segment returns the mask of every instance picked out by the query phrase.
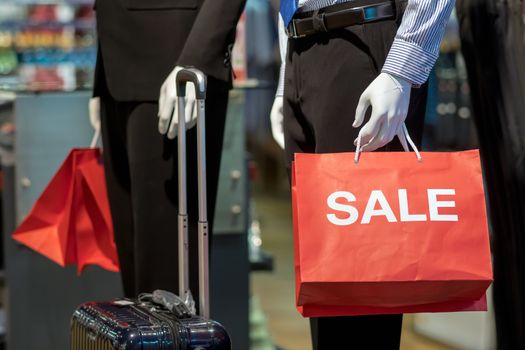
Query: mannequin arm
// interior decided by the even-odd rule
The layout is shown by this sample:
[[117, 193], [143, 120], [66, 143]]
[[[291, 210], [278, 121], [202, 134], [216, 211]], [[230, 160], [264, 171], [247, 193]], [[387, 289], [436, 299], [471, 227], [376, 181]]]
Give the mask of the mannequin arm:
[[408, 0], [408, 4], [404, 14], [402, 22], [399, 28], [384, 65], [382, 71], [402, 78], [409, 81], [415, 85], [421, 85], [426, 81], [439, 55], [439, 49], [446, 25], [453, 9], [455, 0]]
[[280, 14], [278, 16], [278, 30], [279, 48], [281, 61], [279, 78], [278, 83], [277, 91], [276, 92], [276, 96], [283, 96], [284, 90], [284, 77], [285, 73], [286, 57], [288, 42], [288, 38], [285, 31], [284, 22]]
[[[178, 71], [186, 66], [191, 66], [199, 69], [207, 75], [227, 82], [231, 81], [231, 65], [230, 60], [231, 50], [235, 37], [236, 26], [243, 9], [246, 0], [204, 0], [178, 61], [176, 66], [164, 82], [161, 88], [159, 102], [159, 118], [158, 129], [161, 134], [166, 134], [169, 139], [175, 138], [177, 132], [178, 118], [175, 77]], [[194, 126], [196, 120], [195, 93], [193, 88], [187, 88], [185, 111], [186, 127], [190, 128]]]
[[96, 131], [100, 131], [100, 101], [100, 97], [96, 96], [98, 97], [94, 97], [90, 98], [88, 105], [88, 110], [90, 123], [94, 130]]
[[354, 127], [360, 127], [364, 120], [366, 110], [371, 106], [372, 112], [370, 119], [359, 132], [364, 151], [373, 151], [387, 144], [399, 133], [408, 113], [411, 86], [419, 86], [427, 80], [431, 70], [439, 54], [439, 48], [444, 32], [445, 27], [454, 5], [454, 0], [409, 0], [401, 23], [380, 75], [371, 83], [361, 96], [356, 112]]
[[208, 75], [224, 81], [230, 81], [231, 77], [230, 51], [235, 38], [237, 22], [243, 10], [246, 0], [204, 0], [204, 1], [177, 63], [180, 66], [192, 66], [199, 69]]
[[281, 62], [280, 71], [277, 90], [275, 99], [271, 110], [270, 117], [272, 135], [277, 144], [284, 150], [284, 139], [283, 120], [284, 120], [283, 111], [284, 78], [285, 73], [286, 55], [288, 42], [288, 38], [285, 32], [284, 23], [280, 14], [279, 15], [278, 29], [279, 37], [279, 45]]

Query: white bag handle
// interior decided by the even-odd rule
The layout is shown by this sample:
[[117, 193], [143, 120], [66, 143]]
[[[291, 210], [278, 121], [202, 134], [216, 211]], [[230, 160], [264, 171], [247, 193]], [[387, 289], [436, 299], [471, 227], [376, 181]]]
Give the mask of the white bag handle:
[[[411, 147], [415, 153], [418, 161], [421, 161], [422, 159], [421, 155], [415, 144], [411, 138], [409, 134], [405, 123], [403, 123], [401, 130], [397, 135], [405, 151], [406, 152], [410, 152], [406, 140]], [[357, 141], [356, 151], [355, 153], [354, 162], [358, 165], [360, 155], [362, 151], [361, 144], [361, 135], [359, 134]]]
[[90, 146], [90, 148], [95, 148], [98, 143], [100, 136], [100, 128], [97, 128], [93, 136]]

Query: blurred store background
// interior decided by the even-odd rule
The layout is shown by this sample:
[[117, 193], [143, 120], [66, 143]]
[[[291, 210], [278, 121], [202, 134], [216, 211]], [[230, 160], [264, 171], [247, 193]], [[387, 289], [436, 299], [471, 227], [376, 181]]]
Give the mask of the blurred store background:
[[[23, 217], [70, 147], [87, 146], [91, 134], [87, 114], [87, 102], [92, 84], [97, 42], [92, 0], [0, 0], [0, 180], [3, 245], [1, 251], [0, 340], [4, 349], [61, 349], [60, 337], [68, 338], [67, 319], [69, 305], [90, 298], [105, 299], [119, 291], [116, 276], [94, 269], [79, 279], [73, 269], [66, 272], [11, 241], [10, 235], [17, 222]], [[250, 270], [249, 286], [239, 285], [249, 306], [249, 325], [234, 325], [236, 332], [245, 333], [247, 347], [252, 350], [311, 350], [308, 323], [294, 308], [293, 252], [290, 196], [281, 151], [272, 138], [269, 121], [280, 63], [276, 27], [278, 0], [249, 0], [239, 26], [233, 62], [237, 79], [230, 103], [229, 122], [230, 137], [225, 143], [223, 163], [233, 168], [222, 171], [223, 207], [218, 219], [228, 239], [238, 236], [247, 241], [246, 264]], [[464, 61], [461, 55], [457, 21], [454, 14], [449, 23], [439, 59], [431, 75], [424, 144], [424, 150], [462, 150], [477, 147]], [[441, 350], [450, 349], [475, 350], [496, 349], [492, 309], [487, 313], [418, 315], [405, 317], [402, 350]], [[227, 184], [240, 178], [247, 182], [240, 193], [230, 194]], [[32, 347], [20, 341], [24, 333], [40, 339], [41, 347]], [[34, 314], [48, 311], [55, 314], [56, 324]], [[233, 219], [241, 216], [240, 225], [228, 229]], [[223, 246], [225, 255], [237, 253]], [[29, 307], [33, 301], [44, 306]], [[236, 322], [245, 318], [240, 314]], [[36, 281], [35, 274], [43, 281]]]
[[0, 5], [0, 73], [2, 86], [19, 87], [24, 89], [38, 91], [61, 90], [71, 91], [80, 88], [88, 88], [92, 85], [93, 72], [96, 56], [96, 34], [94, 14], [90, 0], [61, 1], [3, 1]]

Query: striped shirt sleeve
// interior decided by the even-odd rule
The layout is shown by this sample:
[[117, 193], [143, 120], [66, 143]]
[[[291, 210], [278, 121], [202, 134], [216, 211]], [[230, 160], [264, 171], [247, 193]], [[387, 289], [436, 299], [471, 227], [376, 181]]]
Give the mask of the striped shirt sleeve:
[[339, 3], [345, 2], [349, 0], [299, 0], [298, 3], [298, 7], [300, 12], [305, 11], [303, 12], [315, 10], [322, 8]]
[[431, 70], [437, 59], [439, 54], [439, 48], [444, 32], [447, 23], [454, 5], [454, 0], [408, 0], [408, 2], [402, 22], [399, 28], [382, 70], [382, 72], [388, 73], [404, 79], [415, 85], [421, 85], [427, 80]]
[[[381, 72], [388, 73], [404, 79], [415, 85], [421, 85], [426, 81], [439, 55], [439, 49], [445, 28], [456, 0], [409, 0], [402, 21]], [[284, 56], [287, 46], [287, 39], [282, 21], [280, 18], [279, 29], [280, 45], [282, 61], [278, 87], [276, 96], [282, 96], [284, 88], [284, 77], [285, 65]], [[299, 0], [299, 11], [309, 11], [337, 3], [345, 2], [349, 0]]]

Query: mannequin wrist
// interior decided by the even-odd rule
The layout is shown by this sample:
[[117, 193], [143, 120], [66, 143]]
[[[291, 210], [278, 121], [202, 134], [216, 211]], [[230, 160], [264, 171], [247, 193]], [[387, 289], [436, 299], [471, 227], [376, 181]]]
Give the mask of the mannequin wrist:
[[402, 74], [395, 73], [388, 71], [383, 70], [382, 73], [388, 74], [390, 77], [404, 88], [420, 88], [421, 84], [416, 83], [408, 78], [401, 75]]

